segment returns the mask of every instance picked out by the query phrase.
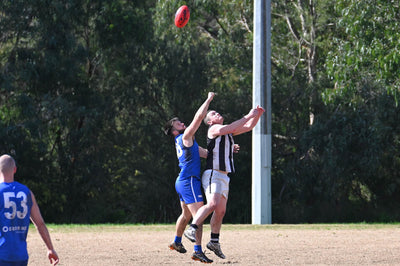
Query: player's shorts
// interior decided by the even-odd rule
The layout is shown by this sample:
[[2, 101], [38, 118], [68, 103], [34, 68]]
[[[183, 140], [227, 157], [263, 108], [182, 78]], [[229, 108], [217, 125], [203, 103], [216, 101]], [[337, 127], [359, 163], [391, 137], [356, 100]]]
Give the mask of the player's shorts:
[[230, 178], [227, 175], [215, 170], [207, 169], [209, 170], [204, 171], [203, 175], [202, 176], [202, 184], [204, 191], [207, 196], [215, 193], [219, 193], [227, 199], [228, 199], [229, 189]]
[[24, 261], [14, 261], [12, 262], [0, 260], [0, 265], [3, 266], [27, 266], [28, 264], [28, 260]]
[[180, 201], [182, 201], [186, 203], [184, 204], [189, 204], [199, 202], [203, 202], [203, 196], [201, 188], [201, 183], [200, 179], [194, 176], [192, 176], [183, 180], [182, 180], [178, 177], [175, 183], [175, 188], [179, 196]]

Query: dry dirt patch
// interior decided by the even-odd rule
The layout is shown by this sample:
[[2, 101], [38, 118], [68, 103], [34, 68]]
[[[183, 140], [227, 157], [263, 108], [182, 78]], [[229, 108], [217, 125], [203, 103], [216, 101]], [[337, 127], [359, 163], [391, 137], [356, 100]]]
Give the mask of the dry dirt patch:
[[[221, 246], [227, 258], [223, 260], [208, 251], [206, 253], [208, 257], [214, 260], [214, 264], [255, 265], [400, 265], [400, 225], [224, 225], [221, 234]], [[103, 226], [50, 226], [50, 232], [56, 249], [60, 257], [60, 265], [158, 265], [162, 264], [177, 265], [201, 264], [190, 259], [193, 248], [193, 244], [184, 238], [183, 242], [188, 251], [185, 255], [168, 249], [168, 244], [173, 240], [174, 232], [174, 225], [149, 225], [143, 226], [125, 225], [105, 225]], [[29, 265], [49, 265], [47, 260], [45, 247], [36, 230], [32, 227], [28, 236], [28, 248], [30, 256]], [[209, 240], [210, 236], [209, 225], [205, 225], [203, 240], [203, 248]]]

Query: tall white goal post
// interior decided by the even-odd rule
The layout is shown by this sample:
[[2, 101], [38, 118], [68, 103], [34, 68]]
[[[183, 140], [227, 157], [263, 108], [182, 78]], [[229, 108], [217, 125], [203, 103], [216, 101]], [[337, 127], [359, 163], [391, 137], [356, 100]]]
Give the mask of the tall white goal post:
[[253, 130], [252, 135], [252, 224], [272, 224], [271, 183], [271, 164], [272, 166], [271, 154], [271, 75], [271, 4], [270, 0], [254, 0], [254, 24], [253, 47], [253, 107], [260, 105], [266, 109], [266, 113], [261, 117], [259, 122]]

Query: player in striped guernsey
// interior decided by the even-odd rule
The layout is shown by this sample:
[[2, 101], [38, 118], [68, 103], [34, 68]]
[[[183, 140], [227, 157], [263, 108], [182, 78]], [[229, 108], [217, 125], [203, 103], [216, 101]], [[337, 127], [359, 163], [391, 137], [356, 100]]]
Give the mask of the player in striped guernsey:
[[230, 179], [228, 174], [235, 171], [233, 160], [234, 146], [233, 136], [245, 133], [251, 131], [255, 126], [264, 112], [264, 108], [257, 106], [257, 108], [251, 109], [247, 115], [227, 125], [223, 125], [224, 119], [218, 112], [211, 110], [208, 112], [204, 120], [205, 124], [209, 126], [207, 134], [207, 148], [208, 152], [206, 169], [202, 176], [202, 184], [207, 200], [207, 204], [201, 207], [194, 217], [191, 225], [183, 234], [192, 242], [196, 240], [195, 234], [199, 225], [203, 224], [204, 220], [213, 212], [210, 222], [211, 228], [211, 239], [207, 246], [207, 248], [214, 252], [217, 256], [224, 259], [225, 257], [221, 250], [219, 242], [219, 237], [223, 219], [226, 211], [226, 207], [229, 191], [229, 185]]
[[207, 162], [206, 169], [216, 169], [225, 172], [234, 172], [233, 152], [234, 142], [232, 133], [231, 134], [223, 135], [216, 138], [212, 139], [207, 138], [207, 148], [211, 156], [207, 156]]

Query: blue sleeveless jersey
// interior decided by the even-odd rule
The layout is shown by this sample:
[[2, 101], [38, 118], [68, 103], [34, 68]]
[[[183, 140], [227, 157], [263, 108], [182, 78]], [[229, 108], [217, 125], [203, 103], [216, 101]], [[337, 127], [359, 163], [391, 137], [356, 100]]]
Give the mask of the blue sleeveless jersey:
[[30, 222], [30, 215], [32, 204], [32, 199], [30, 190], [24, 185], [17, 182], [8, 183], [0, 183], [0, 260], [7, 261], [19, 261], [28, 260], [27, 244], [26, 240]]
[[178, 178], [181, 180], [189, 178], [192, 176], [194, 176], [200, 179], [200, 173], [201, 165], [199, 151], [199, 147], [195, 139], [192, 146], [188, 148], [183, 145], [182, 138], [183, 134], [179, 134], [175, 139], [176, 149], [177, 155], [179, 162], [179, 166], [181, 170]]

